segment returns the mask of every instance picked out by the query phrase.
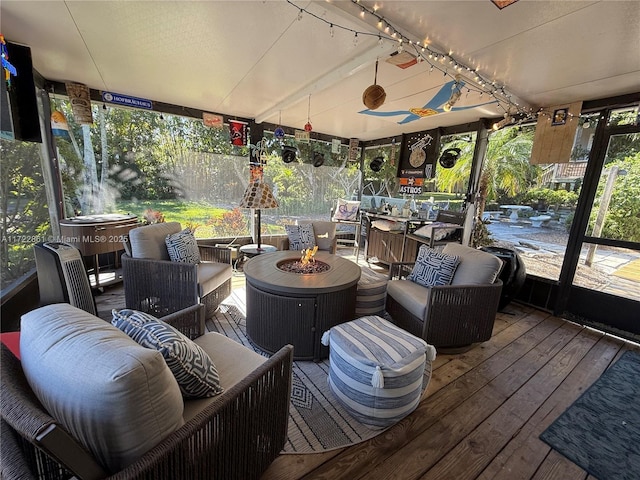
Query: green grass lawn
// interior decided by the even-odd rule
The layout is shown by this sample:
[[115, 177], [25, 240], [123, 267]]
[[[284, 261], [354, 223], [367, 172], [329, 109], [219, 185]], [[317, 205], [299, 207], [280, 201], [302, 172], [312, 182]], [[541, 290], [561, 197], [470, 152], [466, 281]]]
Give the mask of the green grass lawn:
[[192, 202], [176, 200], [139, 200], [137, 201], [120, 201], [116, 203], [116, 209], [117, 213], [123, 213], [134, 214], [142, 217], [144, 213], [148, 208], [162, 212], [167, 222], [176, 221], [183, 223], [193, 223], [203, 225], [213, 217], [219, 217], [228, 210], [216, 207], [204, 202]]

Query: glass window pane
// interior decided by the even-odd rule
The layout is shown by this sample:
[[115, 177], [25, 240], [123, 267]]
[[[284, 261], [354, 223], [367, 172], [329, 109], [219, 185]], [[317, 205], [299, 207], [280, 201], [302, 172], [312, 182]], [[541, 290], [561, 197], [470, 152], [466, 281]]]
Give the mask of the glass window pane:
[[597, 116], [581, 116], [570, 160], [565, 163], [534, 165], [529, 163], [535, 130], [535, 126], [512, 127], [492, 133], [489, 139], [487, 155], [481, 178], [481, 190], [485, 195], [486, 201], [483, 211], [483, 218], [489, 237], [479, 239], [498, 247], [513, 249], [519, 252], [529, 274], [558, 281], [566, 249], [568, 234], [585, 172], [593, 135], [597, 122]]
[[607, 126], [640, 125], [640, 115], [638, 106], [632, 106], [614, 110], [610, 113], [608, 121]]
[[1, 273], [3, 289], [35, 267], [33, 243], [49, 240], [51, 233], [48, 207], [41, 167], [41, 144], [28, 142], [0, 139], [0, 168], [2, 180], [2, 188], [0, 192], [0, 200], [3, 217], [1, 232], [2, 236]]
[[[71, 136], [55, 138], [64, 181], [68, 216], [115, 212], [137, 214], [142, 221], [178, 221], [184, 226], [194, 227], [198, 238], [231, 238], [250, 235], [251, 211], [237, 207], [249, 182], [249, 156], [252, 146], [237, 147], [231, 144], [228, 126], [218, 129], [204, 127], [202, 120], [146, 111], [93, 105], [95, 123], [89, 127], [75, 124], [68, 101], [55, 100], [52, 109], [62, 111], [67, 118]], [[348, 161], [348, 145], [341, 145], [338, 153], [333, 153], [331, 143], [313, 140], [307, 145], [288, 138], [282, 142], [298, 147], [297, 159], [288, 164], [282, 161], [282, 144], [269, 132], [265, 132], [264, 180], [268, 183], [279, 203], [279, 208], [262, 211], [261, 230], [263, 235], [284, 233], [284, 225], [300, 219], [313, 218], [329, 219], [331, 209], [339, 198], [350, 198], [358, 192], [360, 182], [359, 161]], [[323, 155], [323, 164], [317, 167], [313, 164], [315, 154]]]

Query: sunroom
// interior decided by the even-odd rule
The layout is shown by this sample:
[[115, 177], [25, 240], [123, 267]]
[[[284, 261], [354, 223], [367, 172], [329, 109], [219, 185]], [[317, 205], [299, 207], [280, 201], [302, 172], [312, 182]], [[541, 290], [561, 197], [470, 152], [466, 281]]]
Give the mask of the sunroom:
[[[57, 1], [24, 2], [8, 0], [1, 3], [6, 75], [2, 97], [2, 332], [18, 331], [22, 315], [40, 306], [33, 244], [43, 241], [69, 241], [80, 248], [98, 308], [110, 312], [109, 297], [123, 299], [121, 244], [95, 250], [94, 234], [65, 229], [76, 218], [114, 214], [134, 225], [177, 222], [193, 230], [199, 244], [231, 249], [234, 291], [244, 291], [243, 265], [248, 244], [280, 246], [289, 226], [306, 221], [331, 221], [339, 202], [359, 202], [358, 222], [338, 223], [337, 253], [383, 276], [393, 262], [414, 261], [421, 243], [413, 231], [442, 211], [462, 213], [460, 243], [516, 258], [525, 272], [508, 306], [497, 313], [493, 339], [465, 354], [438, 356], [428, 392], [433, 410], [464, 417], [466, 400], [482, 404], [471, 390], [448, 410], [445, 397], [494, 361], [502, 371], [521, 367], [524, 382], [513, 391], [522, 394], [543, 378], [517, 362], [558, 339], [541, 365], [556, 365], [576, 342], [582, 347], [574, 366], [579, 373], [599, 350], [610, 361], [636, 344], [640, 334], [640, 90], [640, 6], [639, 2], [481, 1], [468, 2], [340, 1], [71, 2]], [[280, 456], [265, 478], [298, 478], [323, 474], [348, 478], [391, 475], [416, 451], [423, 436], [442, 428], [429, 412], [403, 442], [400, 424], [391, 429], [391, 452], [373, 459], [385, 449], [374, 440], [316, 456]], [[501, 461], [495, 451], [474, 474], [449, 465], [448, 458], [475, 441], [472, 431], [462, 428], [456, 442], [407, 467], [405, 478], [488, 476]], [[246, 208], [242, 197], [256, 178], [270, 186], [278, 207]], [[529, 478], [565, 461], [546, 449]], [[492, 414], [509, 404], [510, 393], [495, 409], [465, 426], [488, 431]], [[505, 440], [497, 443], [518, 452], [530, 440]], [[533, 413], [513, 430], [532, 428]], [[574, 378], [566, 371], [558, 385], [570, 385]], [[377, 453], [354, 460], [368, 445]], [[552, 391], [537, 404], [551, 408]], [[514, 468], [526, 472], [525, 462]]]

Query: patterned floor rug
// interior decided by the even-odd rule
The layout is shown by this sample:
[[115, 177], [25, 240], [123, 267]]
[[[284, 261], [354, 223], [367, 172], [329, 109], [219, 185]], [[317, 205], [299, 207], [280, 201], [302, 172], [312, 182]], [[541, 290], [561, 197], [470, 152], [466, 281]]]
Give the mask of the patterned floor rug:
[[[320, 362], [304, 361], [294, 361], [292, 393], [288, 437], [283, 453], [297, 454], [304, 453], [317, 453], [351, 445], [373, 438], [384, 431], [370, 429], [351, 417], [334, 399], [328, 387], [329, 359]], [[232, 294], [221, 306], [213, 319], [207, 321], [207, 330], [219, 332], [263, 355], [267, 355], [252, 344], [246, 335], [245, 311], [245, 289], [235, 289]], [[423, 393], [431, 374], [430, 366], [425, 373], [423, 384]]]
[[601, 480], [638, 480], [640, 468], [640, 353], [628, 351], [613, 365], [541, 434], [540, 438], [560, 453], [595, 477]]

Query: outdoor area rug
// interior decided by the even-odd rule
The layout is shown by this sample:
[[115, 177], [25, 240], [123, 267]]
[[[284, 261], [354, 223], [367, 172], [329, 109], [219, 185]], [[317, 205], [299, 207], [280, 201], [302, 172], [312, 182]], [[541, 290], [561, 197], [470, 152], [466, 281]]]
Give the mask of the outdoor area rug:
[[[294, 361], [290, 416], [288, 428], [288, 438], [282, 453], [297, 454], [322, 452], [355, 444], [377, 436], [385, 430], [372, 430], [362, 424], [348, 414], [335, 400], [328, 387], [329, 359], [320, 362], [306, 361]], [[252, 344], [246, 336], [245, 310], [245, 288], [234, 290], [230, 297], [225, 300], [216, 313], [215, 317], [207, 321], [208, 331], [216, 331], [225, 335], [263, 355], [269, 356]], [[428, 363], [423, 384], [423, 394], [431, 374], [431, 369]]]
[[637, 480], [640, 470], [640, 353], [628, 351], [614, 364], [541, 434], [540, 438], [560, 453], [600, 480]]

